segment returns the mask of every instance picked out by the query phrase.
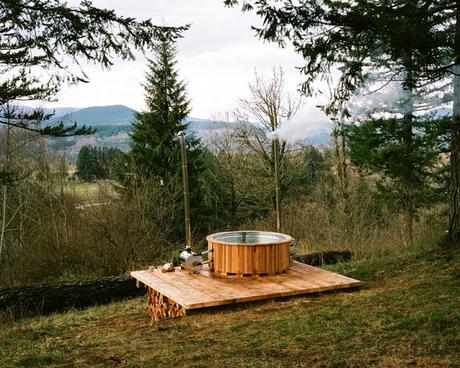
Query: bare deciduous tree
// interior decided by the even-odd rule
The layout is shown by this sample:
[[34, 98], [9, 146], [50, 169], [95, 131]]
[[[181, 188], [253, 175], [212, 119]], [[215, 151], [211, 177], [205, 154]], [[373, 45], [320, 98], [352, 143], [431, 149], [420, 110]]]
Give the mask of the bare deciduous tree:
[[[256, 73], [254, 81], [249, 84], [250, 97], [240, 100], [239, 108], [235, 111], [235, 117], [238, 123], [237, 137], [245, 147], [261, 157], [268, 167], [270, 176], [274, 177], [275, 167], [274, 142], [272, 141], [273, 133], [288, 121], [294, 118], [301, 105], [301, 101], [300, 97], [295, 97], [285, 92], [284, 70], [280, 69], [274, 69], [270, 78], [265, 78]], [[282, 141], [280, 145], [279, 154], [279, 164], [281, 180], [281, 185], [284, 190], [289, 186], [289, 182], [292, 181], [287, 172], [287, 160], [298, 152], [298, 149]]]
[[[219, 187], [219, 192], [217, 200], [225, 209], [224, 213], [228, 215], [227, 223], [229, 227], [233, 228], [239, 225], [244, 221], [256, 214], [266, 213], [270, 211], [270, 193], [264, 189], [272, 182], [265, 174], [261, 164], [262, 159], [257, 155], [247, 150], [247, 149], [237, 137], [237, 131], [229, 130], [224, 132], [220, 132], [214, 136], [209, 147], [213, 155], [216, 165], [213, 175]], [[229, 119], [227, 116], [227, 123]]]

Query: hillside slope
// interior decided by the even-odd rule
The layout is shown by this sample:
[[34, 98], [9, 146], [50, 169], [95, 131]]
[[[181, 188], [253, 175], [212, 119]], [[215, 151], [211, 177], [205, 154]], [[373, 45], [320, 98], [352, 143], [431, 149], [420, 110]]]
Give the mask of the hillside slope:
[[70, 125], [76, 122], [79, 124], [85, 124], [90, 125], [96, 128], [101, 125], [108, 125], [129, 124], [134, 118], [135, 110], [123, 105], [112, 105], [108, 106], [96, 106], [72, 110], [72, 111], [63, 114], [60, 112], [56, 111], [56, 115], [51, 119], [50, 123], [63, 121], [66, 125]]
[[5, 322], [0, 327], [0, 367], [69, 366], [96, 367], [300, 367], [460, 367], [460, 258], [458, 250], [441, 250], [437, 249], [413, 255], [344, 264], [329, 268], [366, 282], [364, 289], [355, 292], [327, 294], [256, 304], [248, 304], [191, 315], [181, 319], [163, 321], [150, 326], [144, 298], [46, 317], [32, 319], [9, 324]]

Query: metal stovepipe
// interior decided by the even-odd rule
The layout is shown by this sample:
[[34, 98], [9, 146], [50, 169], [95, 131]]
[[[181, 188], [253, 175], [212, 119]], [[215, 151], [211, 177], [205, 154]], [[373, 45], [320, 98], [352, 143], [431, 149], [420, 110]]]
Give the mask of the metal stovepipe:
[[276, 231], [281, 233], [281, 223], [280, 192], [280, 184], [279, 161], [279, 138], [275, 135], [273, 139], [274, 157], [274, 163], [275, 185], [275, 194], [276, 216]]
[[188, 173], [187, 156], [186, 149], [185, 130], [178, 133], [180, 143], [182, 164], [183, 187], [184, 203], [185, 227], [186, 245], [187, 249], [192, 247], [191, 227], [190, 214], [190, 205], [189, 184]]

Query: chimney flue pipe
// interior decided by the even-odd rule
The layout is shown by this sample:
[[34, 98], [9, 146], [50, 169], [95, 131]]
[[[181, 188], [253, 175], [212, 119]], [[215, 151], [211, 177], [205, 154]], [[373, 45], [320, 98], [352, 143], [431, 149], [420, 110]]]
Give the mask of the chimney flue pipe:
[[184, 205], [185, 225], [186, 247], [187, 248], [191, 249], [192, 245], [191, 229], [190, 212], [190, 203], [188, 173], [187, 156], [186, 149], [185, 130], [178, 133], [180, 143], [181, 153], [182, 167], [183, 185]]
[[277, 135], [274, 135], [273, 139], [274, 159], [274, 163], [275, 185], [275, 194], [276, 216], [276, 231], [281, 232], [281, 213], [280, 202], [280, 183], [279, 160], [279, 139]]

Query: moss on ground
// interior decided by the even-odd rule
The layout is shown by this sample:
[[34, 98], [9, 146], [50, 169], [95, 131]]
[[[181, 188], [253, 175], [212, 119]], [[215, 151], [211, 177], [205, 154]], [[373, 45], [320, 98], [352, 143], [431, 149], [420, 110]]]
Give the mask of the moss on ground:
[[0, 324], [0, 367], [56, 367], [60, 366], [91, 367], [220, 367], [224, 366], [245, 367], [460, 367], [460, 257], [458, 249], [448, 250], [437, 249], [422, 253], [335, 265], [327, 268], [365, 281], [365, 286], [359, 291], [327, 294], [236, 306], [212, 310], [175, 320], [166, 320], [150, 326], [144, 298], [55, 315]]

